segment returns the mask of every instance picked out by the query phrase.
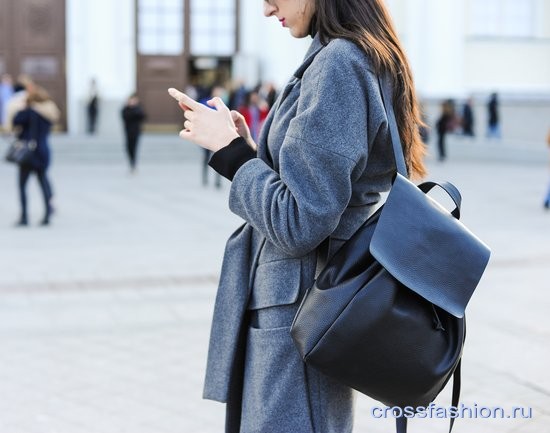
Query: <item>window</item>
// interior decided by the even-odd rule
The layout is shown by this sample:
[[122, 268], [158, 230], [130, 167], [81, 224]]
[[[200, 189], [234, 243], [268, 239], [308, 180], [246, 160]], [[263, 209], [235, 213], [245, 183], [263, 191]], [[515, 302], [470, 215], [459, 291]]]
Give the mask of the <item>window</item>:
[[142, 55], [182, 55], [184, 48], [184, 0], [138, 0], [138, 52]]
[[506, 37], [532, 37], [536, 36], [536, 22], [535, 18], [536, 0], [470, 0], [470, 35], [475, 36]]
[[190, 38], [191, 42], [191, 54], [194, 56], [230, 56], [235, 53], [236, 33], [236, 0], [191, 0], [191, 34]]

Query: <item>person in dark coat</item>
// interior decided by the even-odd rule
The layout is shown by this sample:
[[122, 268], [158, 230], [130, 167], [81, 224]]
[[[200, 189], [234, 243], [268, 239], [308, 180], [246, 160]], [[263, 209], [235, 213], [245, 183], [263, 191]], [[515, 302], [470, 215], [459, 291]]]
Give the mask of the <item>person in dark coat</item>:
[[470, 97], [465, 103], [463, 107], [462, 120], [462, 130], [464, 136], [474, 137], [474, 123], [473, 106], [473, 102]]
[[383, 192], [389, 190], [396, 170], [386, 112], [382, 100], [379, 79], [383, 77], [390, 93], [395, 89], [395, 111], [409, 173], [417, 179], [424, 174], [423, 156], [425, 149], [419, 135], [420, 115], [410, 68], [383, 0], [349, 0], [342, 2], [331, 0], [268, 0], [263, 3], [265, 16], [275, 18], [296, 38], [313, 37], [309, 50], [267, 117], [257, 142], [253, 140], [242, 114], [229, 109], [219, 97], [208, 101], [212, 110], [173, 88], [168, 91], [180, 103], [185, 121], [180, 136], [214, 152], [209, 164], [230, 181], [229, 208], [246, 222], [230, 238], [226, 246], [214, 311], [203, 397], [227, 403], [225, 433], [350, 433], [353, 428], [353, 391], [303, 362], [290, 336], [290, 327], [304, 294], [314, 281], [316, 265], [324, 241], [328, 239], [328, 255], [332, 254], [374, 213]]
[[436, 124], [436, 127], [438, 139], [438, 161], [443, 161], [447, 158], [446, 149], [446, 137], [448, 133], [452, 130], [453, 118], [453, 109], [451, 104], [448, 100], [441, 103], [441, 112]]
[[260, 94], [263, 100], [267, 103], [268, 109], [271, 109], [276, 101], [277, 93], [276, 89], [274, 84], [270, 82], [263, 84], [260, 93]]
[[497, 93], [492, 93], [489, 100], [487, 105], [488, 115], [488, 125], [487, 136], [490, 138], [497, 138], [497, 139], [501, 137], [500, 125], [499, 112], [499, 102]]
[[50, 219], [53, 212], [53, 207], [52, 203], [53, 195], [51, 184], [48, 178], [47, 173], [50, 163], [50, 149], [48, 141], [52, 125], [59, 119], [59, 110], [46, 91], [36, 86], [27, 96], [27, 106], [16, 114], [13, 120], [14, 127], [20, 139], [27, 140], [32, 140], [36, 142], [36, 147], [30, 160], [19, 166], [19, 190], [21, 209], [20, 219], [17, 223], [18, 226], [28, 226], [28, 221], [26, 186], [30, 175], [34, 173], [37, 177], [43, 196], [45, 212], [40, 224], [45, 226], [50, 224]]
[[95, 134], [99, 109], [99, 97], [96, 80], [92, 79], [90, 83], [90, 92], [86, 107], [87, 111], [87, 127], [88, 133], [92, 135]]
[[124, 126], [126, 141], [126, 150], [131, 172], [135, 172], [137, 163], [137, 150], [139, 138], [142, 130], [142, 124], [146, 117], [144, 112], [140, 105], [138, 96], [134, 92], [128, 99], [126, 104], [122, 110], [122, 115]]

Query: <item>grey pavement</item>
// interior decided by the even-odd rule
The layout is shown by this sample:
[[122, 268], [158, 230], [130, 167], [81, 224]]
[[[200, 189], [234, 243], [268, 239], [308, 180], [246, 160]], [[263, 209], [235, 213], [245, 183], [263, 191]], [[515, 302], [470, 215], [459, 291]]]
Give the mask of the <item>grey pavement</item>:
[[[128, 175], [118, 140], [54, 136], [55, 163], [52, 170], [57, 212], [50, 228], [37, 227], [42, 211], [38, 188], [31, 178], [30, 193], [32, 227], [22, 229], [11, 227], [17, 216], [15, 169], [3, 163], [0, 167], [1, 196], [0, 205], [0, 433], [211, 433], [223, 431], [223, 405], [200, 399], [210, 321], [225, 238], [242, 222], [227, 209], [228, 181], [219, 189], [200, 185], [200, 151], [172, 137], [149, 135], [143, 141], [142, 164], [137, 175]], [[542, 198], [550, 178], [548, 158], [543, 144], [465, 142], [454, 138], [449, 148], [450, 160], [442, 165], [429, 158], [430, 179], [453, 181], [463, 193], [463, 221], [494, 249], [490, 265], [468, 308], [468, 334], [463, 363], [462, 402], [472, 407], [502, 407], [509, 412], [516, 406], [533, 409], [531, 419], [458, 419], [455, 432], [550, 433], [550, 377], [547, 366], [550, 358], [548, 311], [550, 307], [550, 213], [542, 210]], [[375, 419], [370, 413], [376, 402], [358, 395], [355, 432], [374, 433], [393, 432], [392, 419]], [[448, 430], [446, 419], [415, 419], [410, 422], [410, 432], [436, 433]], [[446, 388], [436, 403], [449, 404], [451, 390]]]

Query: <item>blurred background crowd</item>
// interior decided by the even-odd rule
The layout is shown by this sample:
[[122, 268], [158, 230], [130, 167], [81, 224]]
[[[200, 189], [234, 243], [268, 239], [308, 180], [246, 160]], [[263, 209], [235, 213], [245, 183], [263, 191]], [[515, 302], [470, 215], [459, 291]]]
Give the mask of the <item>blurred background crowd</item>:
[[[214, 95], [245, 116], [253, 134], [257, 135], [269, 110], [305, 54], [311, 39], [295, 40], [277, 20], [262, 17], [263, 0], [0, 0], [0, 158], [18, 136], [36, 139], [41, 152], [27, 166], [0, 163], [0, 236], [4, 248], [0, 249], [0, 433], [67, 432], [221, 432], [224, 415], [200, 399], [210, 319], [224, 242], [240, 221], [227, 208], [228, 183], [206, 165], [210, 154], [179, 139], [184, 117], [166, 90], [175, 86], [203, 103]], [[548, 359], [548, 284], [550, 191], [550, 0], [386, 0], [409, 58], [423, 110], [422, 137], [427, 144], [430, 179], [452, 181], [464, 193], [463, 220], [494, 249], [489, 272], [472, 305], [464, 398], [491, 405], [534, 406], [536, 416], [531, 420], [460, 421], [457, 431], [521, 433], [548, 431], [550, 384], [544, 359]], [[369, 420], [365, 401], [356, 412], [364, 418], [357, 431], [382, 432], [394, 427]], [[443, 431], [444, 423], [429, 429], [424, 432]]]
[[[139, 159], [138, 143], [141, 134], [175, 134], [182, 126], [181, 112], [166, 94], [167, 87], [177, 87], [203, 103], [212, 96], [220, 96], [230, 107], [243, 113], [255, 138], [278, 93], [306, 52], [310, 40], [294, 40], [279, 23], [262, 17], [262, 2], [255, 0], [108, 0], [2, 0], [0, 4], [0, 118], [4, 134], [12, 133], [13, 100], [20, 100], [30, 85], [44, 89], [59, 108], [59, 117], [51, 124], [54, 137], [72, 137], [76, 147], [83, 137], [112, 140], [124, 150], [131, 173], [135, 173]], [[450, 136], [481, 144], [489, 140], [527, 147], [544, 146], [550, 127], [550, 27], [550, 2], [537, 0], [387, 0], [413, 68], [418, 93], [422, 101], [425, 124], [421, 132], [433, 155], [440, 161], [448, 159], [447, 141]], [[208, 170], [204, 163], [203, 184], [207, 183]]]

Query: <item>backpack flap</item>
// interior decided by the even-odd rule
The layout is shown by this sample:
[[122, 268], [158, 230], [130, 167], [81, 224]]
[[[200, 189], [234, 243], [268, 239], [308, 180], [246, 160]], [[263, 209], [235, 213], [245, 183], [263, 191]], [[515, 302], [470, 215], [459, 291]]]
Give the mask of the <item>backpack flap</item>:
[[383, 208], [370, 245], [370, 252], [388, 272], [405, 286], [432, 303], [458, 318], [464, 317], [465, 309], [489, 261], [490, 249], [449, 212], [402, 175], [397, 174], [394, 182]]

